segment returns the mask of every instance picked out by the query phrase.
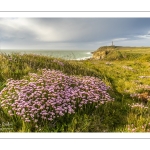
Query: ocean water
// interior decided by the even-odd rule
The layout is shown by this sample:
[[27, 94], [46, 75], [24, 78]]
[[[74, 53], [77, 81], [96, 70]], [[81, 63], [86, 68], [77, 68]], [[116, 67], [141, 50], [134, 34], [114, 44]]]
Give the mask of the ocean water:
[[61, 50], [57, 51], [59, 50], [25, 50], [27, 51], [23, 50], [0, 50], [1, 53], [11, 54], [12, 53], [27, 54], [34, 54], [38, 55], [49, 56], [53, 57], [66, 59], [69, 60], [84, 60], [89, 58], [92, 57], [92, 50], [81, 50], [83, 51], [75, 50], [66, 50], [68, 51]]

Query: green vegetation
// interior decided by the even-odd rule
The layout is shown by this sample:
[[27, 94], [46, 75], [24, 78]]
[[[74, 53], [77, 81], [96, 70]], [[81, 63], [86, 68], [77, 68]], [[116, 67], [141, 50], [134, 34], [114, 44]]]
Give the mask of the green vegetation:
[[[0, 105], [0, 126], [1, 132], [69, 132], [149, 132], [150, 130], [150, 68], [150, 48], [125, 48], [121, 47], [123, 48], [113, 51], [109, 52], [103, 60], [96, 60], [92, 59], [79, 61], [58, 59], [50, 57], [24, 54], [26, 55], [13, 54], [9, 56], [4, 54], [0, 54], [0, 91], [6, 87], [7, 80], [11, 78], [17, 80], [23, 79], [29, 77], [28, 73], [35, 73], [39, 74], [42, 69], [60, 70], [67, 75], [74, 75], [80, 77], [88, 76], [100, 78], [107, 86], [110, 86], [109, 93], [112, 98], [115, 100], [98, 106], [98, 108], [89, 107], [89, 108], [75, 113], [66, 117], [59, 118], [51, 124], [41, 123], [39, 128], [37, 130], [30, 127], [23, 123], [16, 117], [11, 116]], [[5, 127], [9, 125], [9, 129]]]
[[113, 46], [105, 46], [101, 47], [94, 52], [93, 53], [93, 58], [99, 60], [121, 60], [123, 59], [128, 60], [132, 60], [132, 61], [136, 59], [150, 60], [149, 53], [150, 55], [150, 47], [129, 47]]

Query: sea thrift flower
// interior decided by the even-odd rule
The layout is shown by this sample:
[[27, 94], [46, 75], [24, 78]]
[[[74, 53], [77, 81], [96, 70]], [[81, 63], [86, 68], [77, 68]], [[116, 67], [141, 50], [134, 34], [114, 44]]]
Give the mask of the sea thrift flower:
[[8, 79], [6, 86], [0, 93], [0, 104], [2, 108], [6, 109], [10, 115], [14, 114], [19, 116], [23, 120], [26, 122], [32, 122], [37, 123], [41, 120], [46, 120], [52, 121], [58, 117], [64, 116], [66, 113], [71, 114], [75, 113], [77, 109], [79, 110], [86, 107], [88, 105], [94, 105], [96, 109], [99, 105], [113, 100], [107, 92], [109, 88], [99, 79], [94, 77], [84, 76], [86, 77], [69, 76], [64, 74], [60, 71], [50, 70], [43, 69], [40, 75], [39, 74], [31, 73], [29, 75], [28, 80], [24, 79], [20, 80], [16, 80]]
[[138, 108], [143, 109], [147, 109], [149, 108], [145, 106], [141, 103], [133, 103], [131, 106], [130, 104], [131, 108]]
[[60, 65], [60, 66], [64, 66], [64, 63], [58, 60], [54, 60], [53, 62], [54, 62]]

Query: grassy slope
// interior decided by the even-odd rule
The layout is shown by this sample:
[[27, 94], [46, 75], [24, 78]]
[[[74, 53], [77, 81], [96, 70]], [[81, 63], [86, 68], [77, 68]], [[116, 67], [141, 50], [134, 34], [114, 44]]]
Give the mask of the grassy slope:
[[[150, 74], [150, 69], [149, 71], [150, 64], [149, 59], [150, 57], [148, 48], [141, 52], [141, 49], [136, 48], [131, 51], [128, 49], [111, 53], [104, 61], [96, 60], [74, 61], [58, 60], [64, 63], [64, 66], [62, 66], [56, 62], [53, 61], [56, 59], [42, 56], [29, 55], [25, 55], [21, 56], [16, 54], [12, 55], [11, 59], [5, 55], [1, 55], [0, 58], [1, 65], [0, 68], [0, 88], [2, 89], [5, 85], [5, 83], [8, 78], [21, 79], [25, 75], [26, 75], [30, 72], [37, 72], [37, 69], [44, 68], [48, 68], [62, 71], [67, 74], [86, 76], [85, 75], [91, 76], [95, 76], [101, 78], [107, 85], [111, 86], [112, 90], [110, 92], [115, 99], [114, 103], [109, 103], [101, 106], [96, 110], [90, 112], [77, 114], [70, 119], [62, 123], [61, 120], [51, 131], [79, 132], [131, 132], [135, 131], [140, 132], [146, 132], [150, 130], [150, 121], [149, 110], [150, 112], [149, 102], [145, 102], [143, 98], [132, 98], [130, 95], [134, 93], [143, 93], [147, 92], [149, 95], [149, 89], [143, 88], [147, 86], [145, 85], [150, 85], [150, 81], [148, 77]], [[4, 113], [1, 108], [0, 115], [0, 123], [12, 120]], [[21, 131], [16, 121], [14, 131]], [[141, 105], [135, 105], [132, 104], [135, 103], [141, 104], [145, 107], [141, 107]], [[133, 105], [132, 107], [129, 105]]]
[[105, 51], [107, 51], [107, 54], [104, 59], [107, 60], [120, 60], [124, 59], [129, 60], [139, 59], [140, 58], [141, 60], [141, 56], [146, 58], [150, 60], [149, 58], [150, 58], [149, 56], [150, 52], [150, 47], [129, 47], [113, 46], [103, 46], [105, 47], [100, 47], [97, 51], [93, 52], [95, 55], [99, 55], [98, 52]]
[[[114, 104], [118, 102], [120, 115], [120, 117], [122, 112], [123, 114], [122, 108], [126, 109], [127, 114], [124, 113], [124, 117], [122, 116], [126, 121], [126, 125], [122, 127], [123, 126], [120, 126], [116, 127], [114, 131], [121, 131], [130, 132], [135, 131], [144, 132], [149, 131], [149, 124], [150, 120], [149, 113], [150, 109], [149, 108], [149, 102], [147, 102], [147, 99], [149, 99], [150, 91], [149, 87], [150, 83], [149, 77], [150, 73], [149, 66], [150, 68], [150, 58], [149, 51], [150, 53], [150, 48], [138, 47], [134, 47], [133, 49], [125, 47], [121, 47], [123, 48], [118, 48], [118, 50], [110, 52], [104, 60], [98, 61], [91, 61], [87, 62], [90, 67], [90, 68], [94, 68], [98, 71], [105, 76], [105, 78], [109, 84], [113, 87], [114, 91], [114, 97], [116, 98], [116, 102]], [[139, 93], [139, 98], [135, 97], [133, 99], [130, 95], [134, 93]], [[138, 105], [132, 104], [134, 103], [138, 103]], [[131, 105], [134, 105], [131, 107], [127, 107]], [[113, 111], [117, 111], [119, 110], [115, 110]], [[114, 120], [115, 122], [115, 118], [113, 118]]]

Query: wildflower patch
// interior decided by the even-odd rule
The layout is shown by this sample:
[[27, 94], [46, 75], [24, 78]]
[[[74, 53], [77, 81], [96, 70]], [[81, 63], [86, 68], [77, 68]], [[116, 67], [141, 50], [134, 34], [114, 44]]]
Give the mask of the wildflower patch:
[[93, 104], [95, 108], [99, 105], [109, 101], [113, 100], [107, 91], [109, 88], [99, 79], [94, 77], [84, 76], [86, 77], [69, 76], [64, 74], [60, 71], [43, 69], [41, 74], [30, 73], [28, 79], [25, 78], [21, 80], [16, 80], [8, 79], [6, 86], [0, 93], [0, 104], [3, 109], [8, 112], [11, 117], [15, 115], [20, 117], [24, 122], [28, 122], [37, 123], [42, 120], [48, 121], [52, 121], [58, 117], [64, 116], [66, 114], [71, 114], [75, 113], [77, 109], [81, 109], [89, 104]]

